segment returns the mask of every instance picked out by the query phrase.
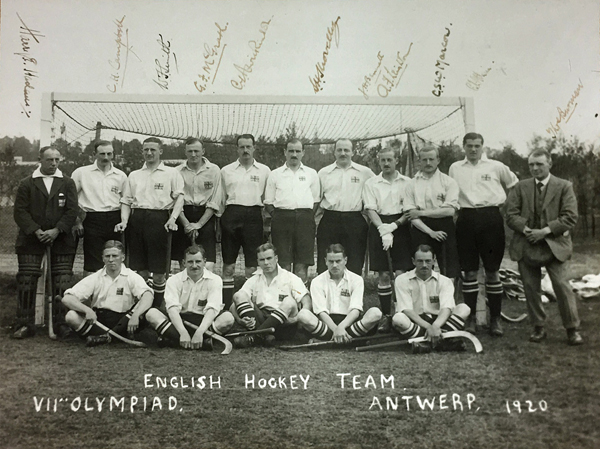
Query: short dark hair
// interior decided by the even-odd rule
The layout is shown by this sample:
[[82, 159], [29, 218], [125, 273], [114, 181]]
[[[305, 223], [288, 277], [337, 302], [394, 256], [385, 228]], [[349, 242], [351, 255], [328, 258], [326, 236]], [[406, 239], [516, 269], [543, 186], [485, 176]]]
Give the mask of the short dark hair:
[[202, 145], [203, 145], [201, 140], [199, 138], [195, 137], [187, 137], [185, 141], [185, 145], [191, 145], [195, 143], [199, 143]]
[[418, 155], [420, 158], [421, 153], [434, 151], [439, 160], [439, 149], [435, 146], [431, 144], [426, 144], [425, 146], [418, 150]]
[[272, 250], [276, 256], [277, 254], [277, 252], [275, 246], [271, 243], [267, 243], [260, 245], [256, 250], [256, 254], [261, 253], [263, 253], [269, 250]]
[[463, 139], [463, 146], [465, 145], [467, 140], [469, 140], [480, 139], [483, 146], [484, 141], [483, 136], [480, 134], [472, 132], [469, 133], [465, 134], [464, 138]]
[[432, 248], [432, 247], [426, 244], [422, 244], [418, 246], [414, 253], [416, 256], [416, 252], [421, 252], [425, 253], [426, 252], [430, 252], [432, 255], [434, 259], [435, 257], [435, 253]]
[[327, 247], [326, 251], [326, 255], [329, 254], [338, 254], [342, 253], [343, 257], [347, 257], [346, 254], [345, 249], [342, 244], [337, 243], [335, 244], [331, 244]]
[[102, 146], [111, 146], [112, 148], [112, 144], [110, 141], [104, 140], [99, 140], [94, 143], [94, 153], [96, 153], [97, 152], [99, 147]]
[[121, 241], [115, 240], [109, 240], [107, 241], [106, 241], [103, 247], [103, 251], [107, 249], [117, 248], [122, 254], [125, 254], [125, 248]]
[[236, 140], [236, 147], [239, 143], [239, 140], [242, 139], [251, 139], [254, 147], [255, 143], [255, 137], [251, 134], [241, 134], [243, 135], [239, 135]]
[[184, 254], [184, 261], [188, 254], [190, 255], [194, 255], [199, 253], [201, 254], [203, 259], [206, 259], [204, 246], [200, 245], [192, 245], [185, 249]]
[[537, 149], [532, 151], [529, 155], [529, 157], [534, 157], [545, 156], [548, 162], [552, 163], [552, 157], [550, 153], [545, 149]]
[[143, 144], [148, 143], [156, 143], [160, 146], [162, 146], [162, 142], [159, 138], [155, 137], [147, 137], [143, 142]]
[[351, 139], [345, 138], [341, 138], [337, 140], [336, 140], [334, 145], [334, 149], [337, 148], [337, 144], [342, 141], [347, 141], [351, 143], [351, 146], [354, 151], [354, 144]]
[[45, 146], [41, 148], [40, 147], [39, 154], [39, 158], [41, 159], [46, 151], [49, 150], [55, 150], [59, 151], [54, 147], [50, 146]]
[[302, 149], [303, 149], [303, 144], [301, 140], [296, 138], [292, 138], [294, 139], [289, 140], [286, 145], [286, 149], [289, 144], [300, 144]]
[[378, 150], [377, 155], [378, 156], [383, 153], [389, 153], [389, 152], [393, 153], [395, 159], [398, 159], [399, 157], [399, 152], [394, 148], [390, 146], [385, 146]]

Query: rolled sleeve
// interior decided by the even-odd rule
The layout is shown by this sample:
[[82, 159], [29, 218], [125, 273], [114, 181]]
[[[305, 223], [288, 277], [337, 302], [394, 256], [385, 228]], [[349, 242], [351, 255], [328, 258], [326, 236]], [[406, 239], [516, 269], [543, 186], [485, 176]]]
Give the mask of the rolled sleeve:
[[171, 185], [171, 197], [174, 199], [178, 198], [180, 195], [184, 195], [184, 182], [183, 178], [181, 174], [178, 170], [174, 170], [174, 174], [172, 178]]
[[327, 293], [326, 289], [321, 282], [315, 283], [313, 279], [310, 288], [310, 292], [312, 301], [312, 305], [314, 313], [317, 317], [320, 313], [324, 312], [329, 313], [329, 310], [327, 306], [327, 299], [326, 297]]
[[440, 290], [439, 295], [440, 305], [440, 309], [447, 308], [452, 309], [455, 307], [454, 294], [454, 286], [451, 280], [441, 275], [439, 279], [440, 283]]
[[403, 206], [403, 211], [406, 211], [418, 208], [416, 204], [415, 195], [415, 183], [414, 179], [407, 183], [405, 190], [405, 196]]
[[364, 282], [362, 282], [362, 278], [355, 282], [352, 290], [348, 310], [356, 309], [361, 312], [363, 311]]
[[120, 203], [123, 204], [131, 206], [134, 200], [131, 185], [131, 179], [129, 176], [125, 181], [123, 185], [123, 194], [120, 200]]
[[457, 210], [460, 208], [458, 200], [459, 196], [459, 188], [457, 182], [453, 179], [448, 177], [446, 180], [447, 184], [446, 189], [446, 197], [444, 203], [439, 207], [451, 207]]
[[213, 209], [217, 213], [221, 213], [224, 207], [223, 202], [223, 192], [221, 178], [220, 173], [217, 173], [217, 176], [215, 176], [215, 185], [212, 192], [207, 201], [206, 207]]
[[64, 292], [64, 296], [69, 295], [73, 296], [81, 302], [83, 302], [89, 299], [93, 296], [95, 286], [97, 282], [98, 273], [93, 273], [80, 281], [74, 286], [68, 289]]
[[181, 291], [179, 284], [176, 278], [172, 277], [167, 279], [164, 296], [165, 304], [167, 310], [174, 308], [176, 309], [178, 313], [182, 311], [182, 305], [180, 302], [179, 298]]
[[211, 309], [220, 312], [223, 307], [222, 288], [222, 281], [220, 277], [216, 276], [210, 280], [210, 285], [208, 290], [207, 303], [204, 310]]
[[133, 271], [129, 276], [129, 288], [135, 299], [137, 302], [141, 298], [144, 293], [149, 292], [153, 295], [153, 291], [148, 285], [144, 279], [138, 274]]
[[300, 278], [296, 277], [292, 280], [291, 287], [291, 295], [294, 300], [298, 303], [300, 303], [302, 299], [305, 295], [309, 293], [306, 287]]
[[519, 181], [516, 175], [512, 172], [508, 166], [505, 165], [504, 164], [500, 173], [500, 177], [505, 186], [509, 189], [516, 185]]
[[320, 180], [315, 170], [312, 174], [311, 186], [311, 190], [313, 197], [313, 203], [317, 203], [321, 201], [321, 191]]
[[264, 196], [264, 204], [271, 205], [275, 202], [275, 196], [276, 190], [275, 179], [276, 175], [272, 174], [268, 177], [265, 189]]
[[365, 183], [363, 187], [362, 194], [362, 198], [364, 205], [364, 210], [377, 210], [377, 202], [375, 194], [372, 187], [370, 183]]
[[405, 310], [414, 310], [412, 296], [410, 289], [410, 280], [406, 279], [402, 279], [402, 277], [398, 277], [395, 282], [395, 287], [397, 303], [397, 312], [402, 312]]

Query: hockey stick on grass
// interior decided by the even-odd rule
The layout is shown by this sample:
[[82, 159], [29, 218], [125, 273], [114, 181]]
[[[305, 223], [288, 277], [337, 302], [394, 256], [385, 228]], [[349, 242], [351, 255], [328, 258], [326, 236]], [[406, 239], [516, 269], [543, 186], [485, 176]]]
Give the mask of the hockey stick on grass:
[[[395, 346], [416, 342], [421, 342], [426, 341], [425, 337], [418, 337], [413, 339], [405, 340], [398, 340], [391, 342], [367, 346], [361, 347], [357, 347], [356, 350], [360, 352]], [[483, 348], [479, 340], [475, 336], [468, 332], [464, 331], [450, 331], [442, 334], [443, 339], [452, 338], [457, 338], [461, 337], [470, 340], [473, 344], [475, 348], [476, 353], [482, 352]]]
[[100, 322], [96, 321], [94, 324], [96, 325], [113, 337], [117, 338], [118, 339], [127, 344], [138, 347], [142, 348], [148, 346], [144, 343], [139, 341], [129, 339], [117, 333]]
[[[208, 330], [204, 333], [209, 336], [225, 345], [225, 349], [220, 353], [223, 355], [227, 355], [231, 353], [233, 349], [232, 343], [226, 338], [218, 334]], [[184, 324], [194, 329], [198, 329], [198, 326], [190, 322], [183, 320]]]
[[275, 332], [275, 328], [271, 327], [269, 328], [263, 329], [249, 330], [243, 331], [227, 334], [223, 337], [230, 338], [232, 338], [240, 336], [249, 335], [268, 334], [272, 334]]

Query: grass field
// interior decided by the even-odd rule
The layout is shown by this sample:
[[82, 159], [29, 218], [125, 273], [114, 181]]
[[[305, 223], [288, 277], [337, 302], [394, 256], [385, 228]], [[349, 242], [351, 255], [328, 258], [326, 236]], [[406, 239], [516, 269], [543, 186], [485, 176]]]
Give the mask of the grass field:
[[[496, 340], [484, 334], [479, 335], [485, 352], [447, 353], [411, 355], [406, 347], [377, 352], [359, 353], [348, 350], [334, 350], [292, 353], [273, 348], [236, 349], [231, 355], [157, 348], [135, 349], [121, 344], [87, 349], [81, 341], [54, 342], [41, 335], [29, 340], [14, 341], [4, 331], [0, 336], [0, 392], [0, 447], [13, 448], [426, 448], [600, 448], [600, 369], [599, 350], [600, 302], [579, 302], [585, 346], [567, 347], [555, 304], [549, 304], [549, 338], [538, 346], [527, 341], [530, 329], [527, 323], [505, 324], [505, 337]], [[600, 244], [578, 244], [572, 267], [574, 276], [600, 271]], [[0, 276], [0, 322], [5, 330], [14, 315], [15, 284], [12, 278]], [[506, 301], [504, 310], [513, 316], [525, 310], [524, 303]], [[175, 378], [175, 385], [157, 389], [155, 376]], [[277, 378], [277, 388], [258, 388], [259, 379]], [[374, 282], [367, 282], [367, 303], [375, 303]], [[190, 386], [202, 376], [207, 376], [205, 389]], [[245, 388], [245, 375], [255, 378], [255, 388]], [[398, 402], [397, 410], [387, 409], [386, 397]], [[175, 410], [169, 410], [169, 396], [177, 399]], [[144, 331], [144, 338], [151, 343], [154, 337], [151, 331]], [[210, 375], [221, 383], [209, 389]], [[342, 389], [339, 374], [349, 373]], [[283, 377], [287, 389], [279, 388], [279, 376]], [[432, 410], [422, 401], [435, 399]], [[120, 401], [110, 410], [111, 396]], [[521, 401], [521, 414], [512, 401]], [[162, 409], [152, 404], [158, 396]], [[300, 376], [308, 378], [306, 390]], [[388, 380], [382, 389], [381, 374]], [[376, 396], [384, 410], [373, 403]], [[153, 375], [146, 386], [145, 374]], [[291, 390], [291, 375], [297, 389]], [[103, 403], [99, 412], [96, 398]], [[134, 396], [139, 402], [131, 408]]]

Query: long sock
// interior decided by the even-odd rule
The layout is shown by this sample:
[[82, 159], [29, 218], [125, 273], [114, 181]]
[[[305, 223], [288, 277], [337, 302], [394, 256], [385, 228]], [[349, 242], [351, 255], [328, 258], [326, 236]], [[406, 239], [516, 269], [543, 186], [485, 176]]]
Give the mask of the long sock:
[[312, 331], [308, 331], [311, 335], [320, 340], [328, 341], [329, 340], [333, 337], [333, 333], [323, 322], [319, 320], [317, 325]]
[[378, 296], [380, 303], [381, 309], [384, 315], [390, 315], [391, 311], [392, 289], [392, 285], [382, 286], [378, 285], [377, 290]]
[[477, 279], [470, 281], [463, 279], [462, 282], [462, 290], [464, 302], [471, 310], [471, 315], [475, 316], [476, 311], [477, 307], [477, 301], [479, 290], [479, 284]]
[[461, 317], [457, 315], [453, 314], [448, 318], [448, 319], [443, 327], [447, 330], [454, 331], [463, 330], [465, 325], [465, 320]]
[[254, 309], [250, 303], [246, 302], [242, 302], [236, 306], [236, 311], [239, 317], [242, 318], [248, 317], [249, 318], [255, 318], [256, 320], [256, 313]]
[[164, 296], [166, 284], [166, 282], [162, 282], [164, 283], [153, 283], [154, 297], [153, 306], [154, 308], [158, 308], [163, 304], [164, 300]]
[[501, 313], [502, 300], [503, 294], [503, 287], [501, 282], [486, 282], [486, 294], [488, 301], [490, 312], [490, 317], [495, 318], [499, 317]]
[[162, 337], [169, 340], [177, 343], [180, 341], [180, 337], [179, 333], [168, 319], [163, 320], [156, 328], [157, 333]]
[[279, 309], [275, 309], [259, 327], [258, 329], [276, 328], [281, 325], [287, 321], [287, 316], [284, 312]]
[[224, 307], [224, 311], [228, 311], [232, 303], [234, 291], [234, 279], [224, 279], [223, 282], [223, 287], [222, 291]]
[[105, 331], [95, 324], [91, 324], [87, 321], [83, 321], [79, 328], [75, 329], [75, 332], [79, 335], [83, 337], [91, 336], [95, 336], [99, 335], [106, 334], [106, 331]]
[[[354, 322], [347, 330], [348, 334], [353, 337], [359, 337], [367, 335], [367, 334], [374, 326], [367, 328], [364, 324], [362, 320], [361, 320]], [[377, 323], [373, 324], [377, 326]]]

